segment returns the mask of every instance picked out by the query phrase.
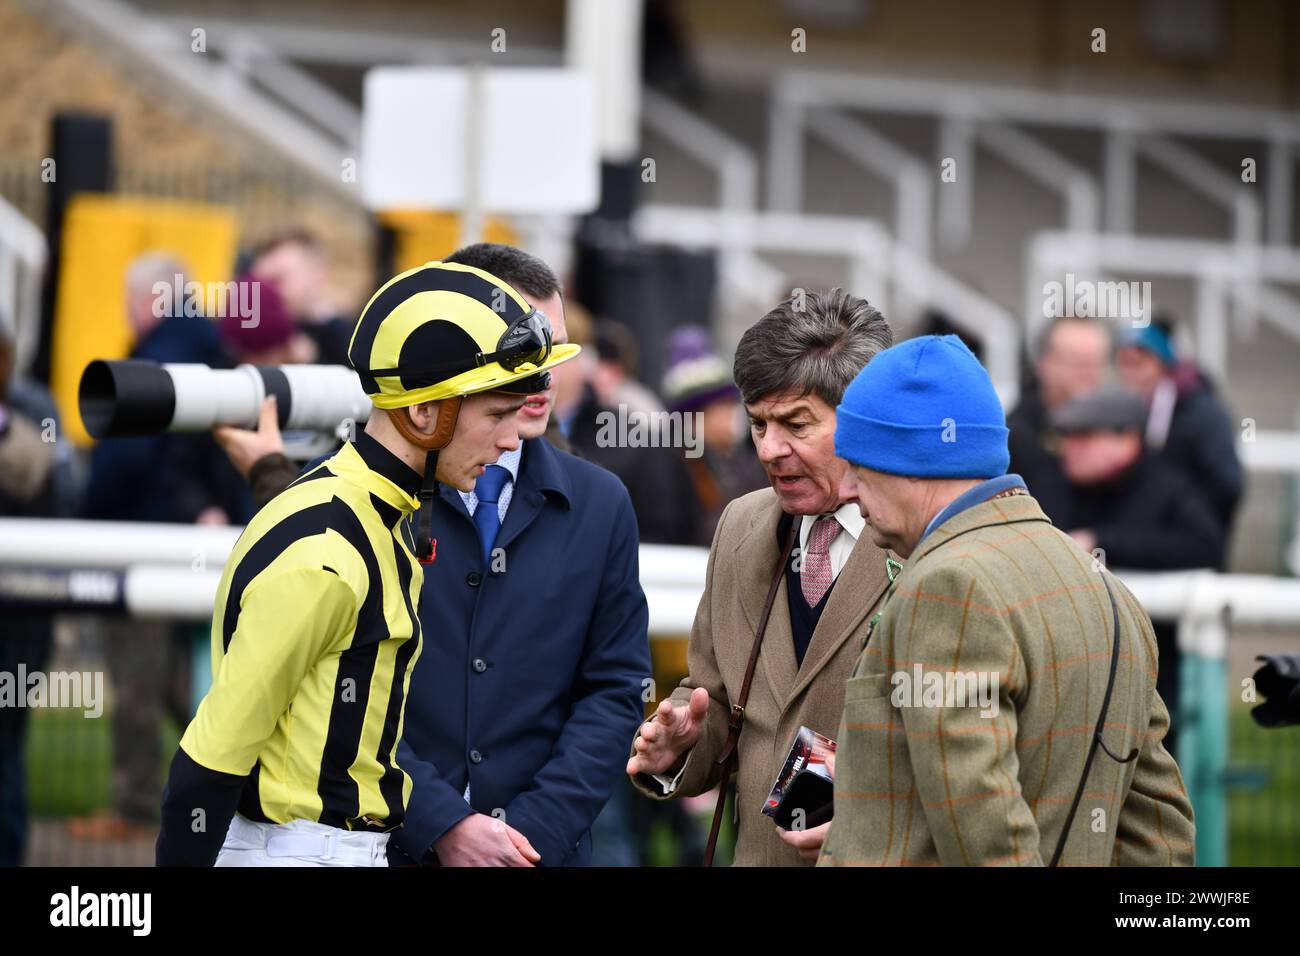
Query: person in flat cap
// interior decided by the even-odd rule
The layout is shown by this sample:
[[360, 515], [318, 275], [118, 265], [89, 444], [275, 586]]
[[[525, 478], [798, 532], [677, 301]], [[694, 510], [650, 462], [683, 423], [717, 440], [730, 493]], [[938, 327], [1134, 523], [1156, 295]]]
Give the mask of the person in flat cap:
[[1142, 396], [1112, 385], [1065, 404], [1050, 417], [1053, 428], [1061, 434], [1062, 465], [1074, 491], [1060, 523], [1086, 551], [1102, 550], [1109, 565], [1122, 568], [1160, 570], [1214, 567], [1222, 544], [1221, 532], [1208, 499], [1183, 471], [1144, 450], [1143, 430], [1148, 412]]
[[[1110, 386], [1061, 406], [1051, 417], [1051, 425], [1060, 433], [1061, 461], [1070, 488], [1056, 521], [1082, 548], [1110, 567], [1137, 570], [1177, 570], [1216, 567], [1224, 546], [1223, 531], [1206, 490], [1164, 456], [1153, 455], [1145, 448], [1143, 435], [1148, 409], [1142, 396], [1118, 386]], [[1158, 691], [1174, 712], [1165, 746], [1175, 753], [1179, 706], [1179, 660], [1175, 623], [1161, 621], [1154, 626], [1160, 661]]]
[[985, 369], [956, 336], [923, 336], [882, 351], [850, 384], [837, 411], [835, 450], [845, 460], [873, 541], [906, 559], [881, 611], [864, 630], [860, 655], [847, 685], [836, 759], [833, 820], [819, 860], [820, 865], [1192, 865], [1194, 856], [1193, 814], [1178, 766], [1163, 744], [1169, 715], [1155, 687], [1157, 652], [1149, 618], [1127, 589], [1065, 533], [1053, 527], [1018, 475], [1010, 474], [1004, 413]]

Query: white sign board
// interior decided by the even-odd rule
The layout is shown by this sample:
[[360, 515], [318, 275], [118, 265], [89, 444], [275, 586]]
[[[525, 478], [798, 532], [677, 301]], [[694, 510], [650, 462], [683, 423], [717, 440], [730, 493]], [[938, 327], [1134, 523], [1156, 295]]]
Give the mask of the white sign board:
[[370, 209], [417, 208], [454, 211], [469, 207], [502, 214], [582, 214], [595, 209], [599, 199], [599, 157], [595, 91], [588, 73], [565, 69], [483, 69], [473, 75], [466, 69], [379, 67], [367, 72], [364, 84], [360, 176], [364, 202]]

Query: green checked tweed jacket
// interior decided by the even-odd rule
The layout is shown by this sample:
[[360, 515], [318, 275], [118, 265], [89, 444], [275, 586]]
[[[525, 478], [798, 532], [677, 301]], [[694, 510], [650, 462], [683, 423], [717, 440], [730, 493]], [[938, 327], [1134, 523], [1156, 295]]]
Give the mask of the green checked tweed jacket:
[[[1020, 495], [988, 500], [954, 516], [925, 538], [896, 582], [847, 684], [835, 767], [834, 820], [818, 865], [1044, 865], [1052, 857], [1079, 779], [1107, 683], [1113, 633], [1111, 608], [1100, 567], [1066, 535], [1052, 526], [1032, 496]], [[1194, 836], [1192, 812], [1178, 767], [1162, 743], [1169, 715], [1156, 690], [1157, 650], [1149, 618], [1123, 584], [1108, 576], [1119, 609], [1121, 641], [1115, 686], [1103, 734], [1103, 742], [1119, 757], [1139, 748], [1138, 759], [1122, 765], [1098, 749], [1062, 857], [1063, 865], [1192, 865]], [[917, 664], [928, 673], [964, 672], [996, 679], [996, 716], [985, 717], [973, 706], [912, 706]]]

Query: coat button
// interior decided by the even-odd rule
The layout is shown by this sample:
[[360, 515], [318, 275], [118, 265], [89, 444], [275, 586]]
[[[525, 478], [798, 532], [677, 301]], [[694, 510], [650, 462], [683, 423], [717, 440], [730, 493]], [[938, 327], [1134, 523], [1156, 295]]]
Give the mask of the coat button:
[[471, 750], [469, 756], [472, 763], [477, 764], [481, 763], [483, 759], [482, 754], [476, 750]]
[[475, 672], [482, 673], [486, 671], [487, 665], [485, 661], [481, 658], [477, 658], [472, 661], [472, 666]]
[[482, 579], [482, 575], [476, 571], [470, 571], [466, 577], [466, 584], [471, 587], [476, 587], [480, 586]]

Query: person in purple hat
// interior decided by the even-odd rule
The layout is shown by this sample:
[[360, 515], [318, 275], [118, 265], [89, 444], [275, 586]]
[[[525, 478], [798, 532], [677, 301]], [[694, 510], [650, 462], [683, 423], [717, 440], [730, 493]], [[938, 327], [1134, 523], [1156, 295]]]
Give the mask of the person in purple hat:
[[221, 338], [226, 347], [239, 361], [259, 366], [306, 363], [313, 360], [316, 352], [309, 338], [299, 330], [274, 284], [244, 273], [227, 286], [224, 301], [218, 304], [218, 327]]
[[662, 392], [670, 413], [699, 416], [702, 453], [684, 458], [703, 512], [696, 526], [698, 544], [706, 547], [711, 544], [722, 511], [731, 500], [766, 486], [767, 480], [751, 443], [746, 438], [739, 391], [732, 380], [730, 367], [714, 352], [709, 332], [700, 326], [688, 325], [679, 328], [670, 336], [667, 347], [668, 368], [663, 381]]

